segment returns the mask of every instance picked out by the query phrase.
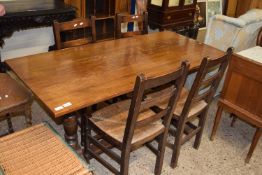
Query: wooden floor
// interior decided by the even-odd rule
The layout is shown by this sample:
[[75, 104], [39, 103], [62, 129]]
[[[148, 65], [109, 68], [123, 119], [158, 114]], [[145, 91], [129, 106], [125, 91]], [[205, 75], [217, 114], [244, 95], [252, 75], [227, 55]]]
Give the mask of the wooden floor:
[[[209, 138], [213, 124], [214, 116], [216, 109], [216, 102], [213, 102], [209, 111], [209, 115], [206, 127], [204, 131], [203, 138], [199, 150], [196, 150], [192, 147], [193, 139], [182, 147], [181, 153], [179, 159], [178, 167], [175, 169], [170, 168], [169, 164], [171, 157], [171, 149], [166, 149], [162, 174], [164, 175], [175, 174], [184, 175], [197, 174], [207, 174], [218, 175], [222, 174], [231, 175], [235, 174], [242, 175], [250, 174], [257, 175], [261, 175], [262, 169], [261, 163], [262, 157], [262, 141], [261, 138], [249, 164], [245, 165], [244, 160], [249, 148], [255, 129], [240, 121], [237, 121], [234, 128], [230, 127], [230, 120], [228, 116], [224, 114], [222, 118], [221, 125], [217, 133], [216, 138], [213, 142], [209, 141]], [[131, 154], [130, 167], [130, 175], [153, 174], [155, 160], [155, 156], [145, 147], [138, 150]], [[41, 121], [48, 120], [58, 131], [63, 136], [63, 130], [62, 126], [58, 126], [54, 123], [51, 120], [39, 105], [34, 102], [32, 107], [33, 117], [33, 124], [40, 123]], [[91, 165], [96, 169], [95, 173], [99, 175], [111, 174], [97, 162], [92, 160]], [[20, 117], [17, 119], [13, 119], [15, 129], [21, 129], [24, 125], [24, 117]], [[5, 129], [4, 122], [0, 122], [0, 134], [4, 132]]]

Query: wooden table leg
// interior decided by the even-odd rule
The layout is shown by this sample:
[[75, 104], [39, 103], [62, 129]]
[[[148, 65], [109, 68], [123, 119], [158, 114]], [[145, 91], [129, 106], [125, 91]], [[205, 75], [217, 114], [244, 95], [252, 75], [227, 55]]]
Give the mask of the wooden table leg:
[[78, 150], [80, 148], [78, 142], [77, 130], [78, 130], [77, 120], [77, 116], [73, 115], [66, 115], [65, 117], [64, 115], [63, 123], [65, 134], [65, 139], [68, 144], [76, 150]]
[[216, 133], [217, 129], [221, 119], [223, 108], [222, 106], [219, 106], [217, 111], [215, 119], [214, 124], [211, 135], [210, 140], [213, 141], [214, 139], [214, 137]]
[[250, 147], [249, 151], [245, 160], [246, 163], [249, 163], [251, 157], [258, 142], [260, 137], [261, 137], [262, 132], [262, 128], [257, 128], [256, 132], [255, 133]]

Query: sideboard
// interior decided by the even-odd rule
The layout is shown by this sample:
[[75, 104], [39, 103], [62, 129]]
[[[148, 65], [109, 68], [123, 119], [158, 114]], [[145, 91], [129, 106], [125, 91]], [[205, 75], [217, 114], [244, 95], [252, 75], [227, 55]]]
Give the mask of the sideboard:
[[[4, 46], [4, 39], [12, 36], [15, 31], [23, 30], [32, 28], [48, 26], [52, 26], [53, 20], [66, 21], [75, 18], [75, 14], [76, 10], [75, 8], [69, 5], [65, 4], [63, 0], [22, 0], [2, 1], [0, 0], [0, 3], [4, 5], [6, 9], [6, 14], [0, 18], [0, 47]], [[2, 61], [0, 64], [0, 70], [4, 72], [4, 67]], [[0, 60], [1, 62], [1, 57]]]

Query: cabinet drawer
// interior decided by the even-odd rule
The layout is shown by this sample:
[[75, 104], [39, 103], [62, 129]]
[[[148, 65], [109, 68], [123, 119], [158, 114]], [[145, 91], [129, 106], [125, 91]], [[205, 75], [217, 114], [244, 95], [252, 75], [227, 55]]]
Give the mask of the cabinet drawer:
[[176, 11], [169, 13], [164, 14], [163, 19], [164, 23], [166, 24], [174, 22], [178, 22], [192, 20], [194, 19], [194, 16], [195, 10], [186, 10], [184, 11]]

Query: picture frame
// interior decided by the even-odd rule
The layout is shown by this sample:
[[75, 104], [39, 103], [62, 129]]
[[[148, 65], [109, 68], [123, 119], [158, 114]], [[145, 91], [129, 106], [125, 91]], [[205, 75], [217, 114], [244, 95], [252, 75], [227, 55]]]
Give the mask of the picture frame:
[[200, 15], [203, 19], [201, 23], [200, 24], [200, 28], [204, 28], [208, 26], [208, 22], [211, 17], [217, 14], [222, 14], [222, 0], [198, 0], [197, 3], [199, 7], [200, 11]]

